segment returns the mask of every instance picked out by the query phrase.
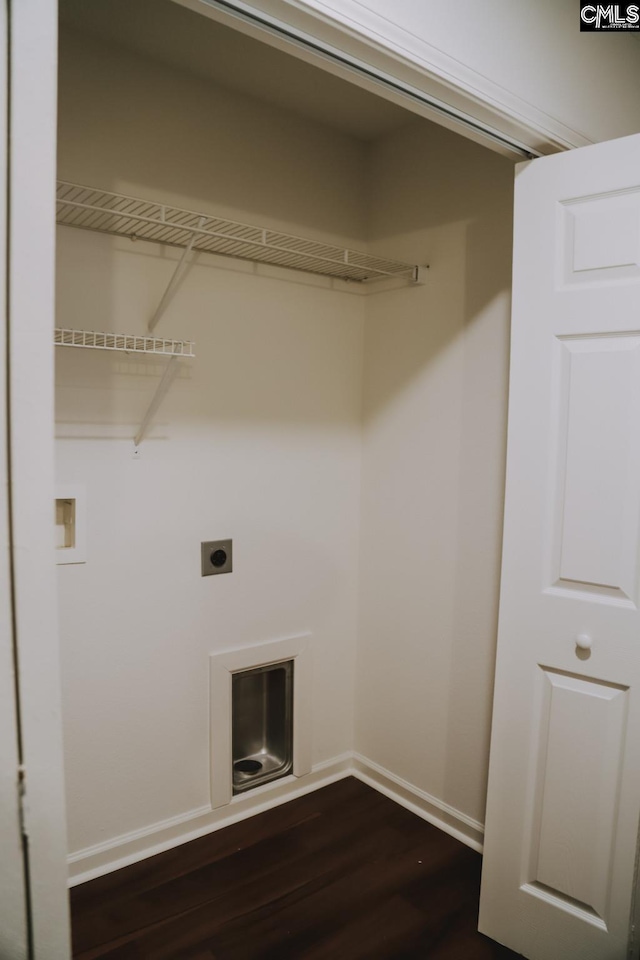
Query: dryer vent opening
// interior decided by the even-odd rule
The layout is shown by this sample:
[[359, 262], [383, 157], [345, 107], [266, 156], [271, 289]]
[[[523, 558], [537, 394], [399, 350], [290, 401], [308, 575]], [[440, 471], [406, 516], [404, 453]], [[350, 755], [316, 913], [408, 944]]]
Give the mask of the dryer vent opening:
[[253, 669], [236, 672], [232, 676], [232, 745], [233, 793], [237, 794], [289, 774], [292, 770], [293, 724], [293, 659]]

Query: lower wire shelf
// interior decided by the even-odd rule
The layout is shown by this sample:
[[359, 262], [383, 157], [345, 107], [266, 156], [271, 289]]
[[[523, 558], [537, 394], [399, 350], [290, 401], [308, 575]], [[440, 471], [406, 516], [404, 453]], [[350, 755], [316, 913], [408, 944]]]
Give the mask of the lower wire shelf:
[[134, 446], [138, 447], [144, 438], [162, 401], [168, 390], [177, 370], [177, 360], [182, 359], [194, 359], [194, 341], [187, 341], [153, 337], [142, 335], [132, 335], [109, 332], [102, 332], [63, 328], [54, 328], [54, 345], [58, 346], [123, 352], [167, 357], [169, 361], [134, 439]]
[[195, 344], [191, 341], [164, 339], [142, 335], [132, 335], [108, 332], [101, 332], [61, 328], [55, 328], [54, 333], [54, 344], [60, 346], [140, 353], [191, 358], [195, 356], [194, 350]]

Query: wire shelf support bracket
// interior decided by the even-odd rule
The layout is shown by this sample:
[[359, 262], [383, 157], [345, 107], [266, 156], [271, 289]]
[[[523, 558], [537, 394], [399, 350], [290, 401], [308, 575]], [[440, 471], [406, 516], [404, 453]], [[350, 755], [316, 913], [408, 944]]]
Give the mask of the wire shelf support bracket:
[[134, 450], [137, 451], [145, 436], [164, 398], [170, 387], [177, 372], [178, 366], [178, 357], [174, 355], [170, 359], [165, 369], [162, 377], [157, 387], [154, 395], [148, 407], [139, 429], [134, 439]]
[[[149, 322], [148, 327], [149, 331], [153, 332], [163, 314], [167, 308], [177, 289], [188, 265], [188, 259], [193, 247], [197, 235], [194, 230], [191, 235], [164, 293], [153, 316]], [[204, 219], [200, 217], [199, 226], [202, 226]]]
[[194, 342], [115, 333], [108, 333], [61, 328], [55, 328], [54, 333], [54, 345], [58, 346], [123, 352], [168, 357], [168, 362], [134, 439], [134, 457], [139, 457], [138, 448], [147, 434], [155, 416], [175, 377], [180, 359], [191, 359], [195, 357]]

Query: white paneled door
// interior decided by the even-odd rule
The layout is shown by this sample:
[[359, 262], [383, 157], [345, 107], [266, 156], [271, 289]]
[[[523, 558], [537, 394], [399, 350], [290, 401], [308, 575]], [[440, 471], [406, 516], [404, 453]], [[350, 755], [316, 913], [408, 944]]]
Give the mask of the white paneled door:
[[640, 802], [640, 135], [521, 164], [516, 171], [513, 315], [506, 509], [498, 648], [480, 920], [480, 930], [532, 960], [622, 960], [628, 955]]

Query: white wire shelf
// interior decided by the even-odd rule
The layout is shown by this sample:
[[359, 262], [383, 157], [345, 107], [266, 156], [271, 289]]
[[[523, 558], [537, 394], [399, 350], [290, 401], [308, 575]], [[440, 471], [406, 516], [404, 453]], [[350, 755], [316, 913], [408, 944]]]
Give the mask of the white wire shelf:
[[54, 344], [59, 346], [150, 354], [172, 357], [195, 358], [194, 342], [143, 336], [60, 328], [56, 328], [54, 332]]
[[247, 260], [256, 261], [344, 280], [362, 283], [391, 278], [419, 283], [419, 267], [413, 265], [319, 242], [272, 230], [202, 214], [162, 204], [58, 180], [57, 189], [57, 220], [59, 224], [116, 235]]
[[144, 336], [61, 328], [54, 328], [54, 345], [66, 347], [93, 349], [160, 356], [165, 356], [169, 360], [134, 438], [134, 448], [137, 449], [148, 432], [161, 403], [168, 391], [177, 371], [179, 358], [195, 358], [194, 342]]

